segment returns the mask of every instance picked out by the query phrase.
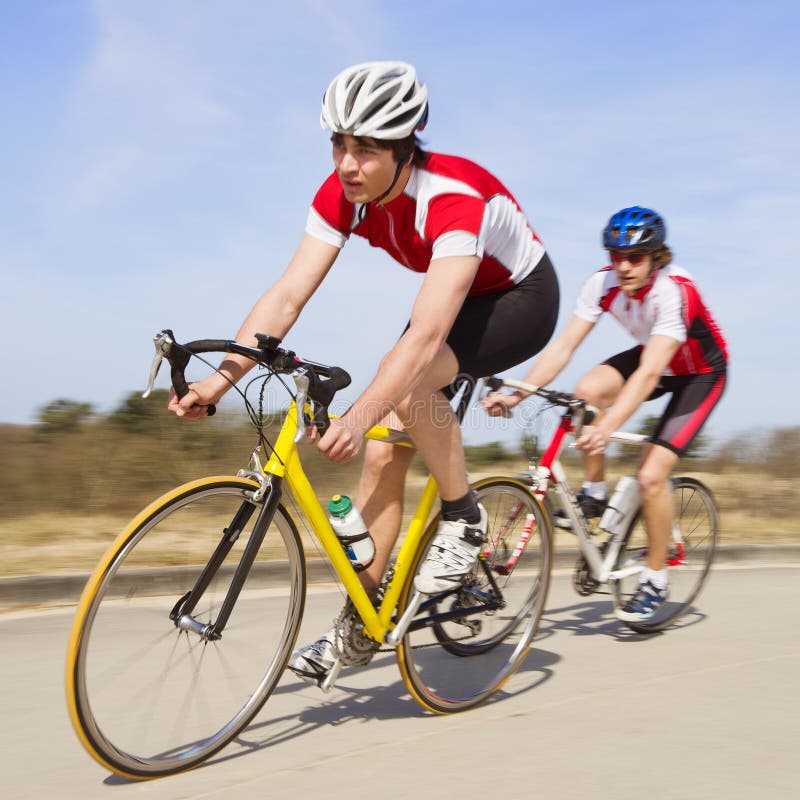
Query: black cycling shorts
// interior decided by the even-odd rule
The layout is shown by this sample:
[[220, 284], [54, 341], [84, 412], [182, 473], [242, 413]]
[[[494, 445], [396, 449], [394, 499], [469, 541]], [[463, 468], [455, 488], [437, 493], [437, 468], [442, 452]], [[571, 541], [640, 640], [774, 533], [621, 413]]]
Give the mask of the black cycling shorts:
[[[698, 434], [724, 392], [727, 380], [726, 370], [704, 374], [671, 376], [662, 376], [658, 386], [646, 400], [653, 400], [671, 391], [672, 396], [651, 436], [652, 442], [668, 448], [680, 456], [684, 455], [691, 443]], [[613, 356], [604, 362], [618, 371], [626, 381], [638, 367], [643, 347], [637, 346]]]
[[531, 274], [514, 287], [500, 292], [475, 296], [466, 298], [446, 340], [458, 360], [460, 374], [470, 376], [475, 379], [498, 373], [517, 365], [540, 352], [550, 340], [557, 322], [560, 296], [557, 277], [549, 257], [545, 254]]

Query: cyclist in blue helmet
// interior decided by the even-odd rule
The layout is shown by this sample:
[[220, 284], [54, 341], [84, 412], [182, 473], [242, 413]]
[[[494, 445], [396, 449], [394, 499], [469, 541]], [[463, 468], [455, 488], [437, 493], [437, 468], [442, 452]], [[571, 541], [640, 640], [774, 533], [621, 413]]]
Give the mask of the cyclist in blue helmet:
[[[611, 217], [603, 231], [602, 240], [611, 262], [596, 272], [584, 284], [572, 317], [561, 334], [542, 352], [524, 381], [545, 387], [566, 367], [578, 347], [605, 311], [617, 319], [632, 335], [638, 344], [596, 366], [580, 379], [574, 393], [605, 412], [576, 441], [584, 454], [585, 480], [578, 499], [586, 517], [600, 517], [608, 500], [604, 454], [610, 436], [646, 401], [671, 392], [671, 397], [645, 448], [637, 473], [648, 537], [647, 567], [642, 573], [639, 591], [616, 615], [626, 621], [642, 621], [651, 617], [668, 596], [666, 560], [674, 513], [670, 477], [678, 460], [687, 450], [725, 390], [728, 357], [726, 342], [689, 273], [672, 263], [672, 253], [666, 242], [666, 226], [662, 217], [651, 209], [637, 206], [621, 209]], [[524, 391], [511, 394], [493, 394], [484, 401], [490, 415], [506, 413], [525, 397]]]

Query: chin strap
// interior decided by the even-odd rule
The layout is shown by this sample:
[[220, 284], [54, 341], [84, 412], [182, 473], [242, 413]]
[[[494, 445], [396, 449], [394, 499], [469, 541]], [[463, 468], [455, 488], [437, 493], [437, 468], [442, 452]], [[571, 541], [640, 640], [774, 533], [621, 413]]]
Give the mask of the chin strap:
[[394, 176], [388, 188], [383, 193], [373, 200], [368, 203], [362, 204], [358, 213], [358, 219], [354, 227], [357, 227], [364, 219], [366, 212], [367, 206], [373, 204], [380, 205], [385, 198], [391, 193], [398, 181], [404, 167], [411, 165], [413, 158], [413, 153], [406, 161], [398, 163]]
[[413, 159], [413, 154], [404, 162], [398, 163], [393, 180], [387, 189], [378, 197], [373, 201], [375, 204], [379, 204], [392, 192], [397, 182], [404, 167], [410, 165]]

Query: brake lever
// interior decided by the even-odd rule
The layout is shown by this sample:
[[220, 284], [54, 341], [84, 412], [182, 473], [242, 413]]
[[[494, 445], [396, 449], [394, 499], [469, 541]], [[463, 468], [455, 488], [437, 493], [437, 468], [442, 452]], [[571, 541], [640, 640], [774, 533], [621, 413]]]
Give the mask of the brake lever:
[[307, 431], [307, 427], [305, 421], [305, 407], [308, 397], [308, 393], [310, 382], [306, 369], [299, 369], [291, 374], [297, 389], [297, 393], [295, 397], [295, 402], [297, 421], [297, 430], [294, 439], [295, 444], [299, 443], [305, 438]]
[[584, 421], [586, 406], [585, 401], [581, 400], [576, 400], [570, 407], [573, 414], [574, 437], [576, 441], [580, 437], [584, 425]]
[[153, 341], [156, 353], [150, 369], [149, 379], [147, 389], [142, 393], [142, 398], [148, 398], [153, 390], [156, 378], [160, 368], [163, 358], [169, 354], [171, 347], [174, 342], [169, 331], [164, 330], [154, 336]]
[[573, 412], [577, 418], [574, 424], [574, 435], [575, 439], [579, 438], [584, 427], [593, 425], [599, 414], [599, 409], [594, 406], [587, 404], [583, 400], [579, 400], [572, 406]]

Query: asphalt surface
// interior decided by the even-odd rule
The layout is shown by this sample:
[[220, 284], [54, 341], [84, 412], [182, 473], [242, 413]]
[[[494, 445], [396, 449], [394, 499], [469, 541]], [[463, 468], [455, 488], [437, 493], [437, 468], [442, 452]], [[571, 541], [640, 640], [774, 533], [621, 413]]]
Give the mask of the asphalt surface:
[[[328, 696], [288, 675], [245, 734], [202, 767], [181, 775], [149, 782], [131, 782], [106, 772], [83, 751], [71, 728], [64, 702], [63, 663], [73, 607], [5, 613], [0, 620], [5, 647], [0, 669], [3, 744], [1, 760], [5, 796], [16, 798], [229, 798], [352, 797], [355, 793], [390, 798], [416, 797], [595, 798], [795, 798], [799, 778], [800, 640], [795, 611], [800, 563], [726, 564], [716, 568], [694, 611], [668, 632], [647, 637], [632, 634], [612, 617], [608, 596], [579, 597], [573, 592], [566, 569], [555, 575], [541, 632], [520, 671], [489, 704], [463, 714], [439, 717], [424, 712], [406, 693], [392, 653], [379, 653], [368, 667], [345, 670]], [[301, 641], [312, 640], [325, 630], [341, 604], [337, 588], [318, 584], [310, 589]]]

